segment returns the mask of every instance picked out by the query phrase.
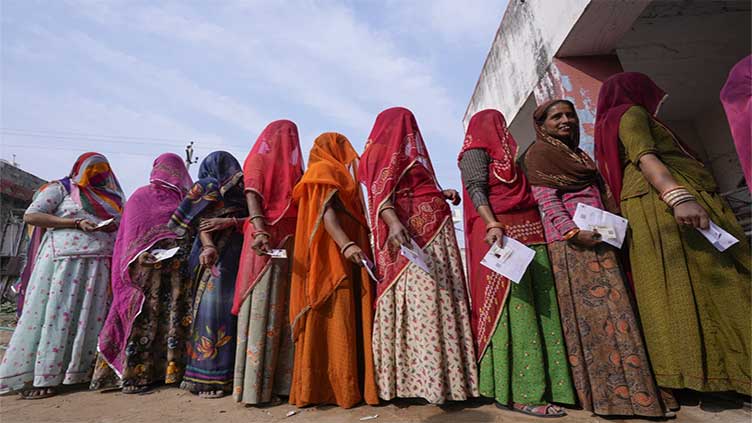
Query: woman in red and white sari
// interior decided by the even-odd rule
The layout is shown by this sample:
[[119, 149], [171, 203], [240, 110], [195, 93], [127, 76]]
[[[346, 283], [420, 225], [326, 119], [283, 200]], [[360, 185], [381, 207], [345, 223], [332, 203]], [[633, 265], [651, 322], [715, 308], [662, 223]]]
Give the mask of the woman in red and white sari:
[[[379, 396], [383, 399], [420, 397], [431, 403], [442, 403], [446, 400], [464, 400], [478, 395], [477, 375], [466, 287], [450, 209], [446, 200], [459, 204], [459, 194], [454, 190], [441, 190], [437, 183], [432, 165], [413, 114], [405, 108], [395, 107], [381, 112], [377, 118], [361, 159], [358, 179], [368, 187], [369, 213], [375, 245], [375, 253], [379, 279], [373, 331], [374, 358]], [[408, 246], [414, 241], [425, 253], [428, 273], [400, 254], [400, 245]]]

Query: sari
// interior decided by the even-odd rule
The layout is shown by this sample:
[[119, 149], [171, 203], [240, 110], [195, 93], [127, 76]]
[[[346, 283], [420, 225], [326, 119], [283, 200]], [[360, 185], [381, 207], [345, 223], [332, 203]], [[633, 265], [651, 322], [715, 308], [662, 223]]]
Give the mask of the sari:
[[489, 159], [488, 167], [477, 170], [486, 172], [488, 182], [483, 196], [503, 229], [504, 234], [519, 241], [535, 250], [535, 259], [519, 283], [515, 283], [482, 265], [481, 260], [490, 247], [485, 240], [486, 226], [471, 197], [467, 183], [463, 190], [467, 267], [471, 305], [471, 320], [479, 369], [481, 395], [495, 398], [501, 405], [513, 402], [526, 405], [542, 405], [548, 401], [563, 404], [574, 404], [575, 400], [565, 352], [558, 307], [551, 267], [546, 250], [544, 231], [537, 205], [525, 176], [515, 163], [517, 144], [508, 129], [502, 113], [489, 109], [475, 114], [471, 119], [458, 161], [464, 180], [473, 163], [463, 159], [481, 150]]
[[[664, 388], [687, 388], [705, 392], [733, 390], [746, 395], [752, 393], [752, 291], [750, 287], [750, 249], [744, 233], [730, 207], [720, 195], [713, 176], [671, 130], [655, 116], [665, 92], [644, 74], [625, 72], [613, 76], [604, 82], [599, 95], [594, 147], [602, 170], [609, 173], [608, 183], [619, 195], [621, 211], [631, 226], [626, 239], [634, 280], [634, 290], [650, 358], [658, 385]], [[641, 172], [638, 163], [644, 154], [653, 154], [663, 163], [677, 183], [690, 191], [712, 221], [741, 241], [722, 252], [713, 247], [697, 230], [680, 227], [671, 210]]]
[[[374, 357], [380, 398], [387, 400], [397, 397], [421, 397], [432, 403], [442, 403], [446, 400], [462, 400], [478, 395], [477, 372], [464, 275], [450, 210], [437, 183], [431, 162], [413, 114], [407, 109], [397, 107], [385, 110], [379, 114], [367, 142], [359, 170], [359, 180], [369, 188], [368, 200], [378, 276], [376, 307], [373, 333]], [[380, 216], [381, 209], [390, 200], [395, 212], [413, 239], [429, 258], [429, 272], [424, 271], [387, 244], [388, 228]]]
[[190, 210], [184, 210], [183, 215], [205, 218], [216, 218], [235, 219], [236, 223], [226, 229], [210, 233], [218, 254], [217, 262], [210, 268], [200, 265], [199, 258], [202, 248], [202, 240], [197, 235], [189, 258], [189, 271], [194, 279], [193, 284], [195, 291], [193, 299], [191, 334], [187, 342], [187, 352], [188, 360], [181, 387], [194, 393], [218, 391], [230, 392], [232, 388], [236, 342], [236, 319], [231, 312], [239, 259], [243, 243], [243, 237], [239, 219], [247, 218], [247, 208], [243, 193], [243, 174], [240, 164], [230, 153], [219, 151], [210, 154], [200, 163], [198, 174], [200, 184], [216, 180], [218, 195], [205, 196], [198, 202], [185, 202], [181, 206], [190, 205]]
[[369, 404], [379, 404], [375, 382], [371, 338], [373, 315], [371, 307], [373, 301], [371, 283], [366, 269], [347, 260], [340, 252], [340, 248], [324, 227], [324, 211], [333, 206], [342, 228], [350, 240], [358, 245], [366, 255], [370, 255], [368, 232], [360, 188], [350, 168], [356, 170], [357, 154], [344, 136], [336, 133], [324, 133], [316, 139], [310, 153], [309, 168], [293, 191], [293, 196], [298, 205], [298, 215], [290, 300], [290, 317], [295, 345], [295, 358], [289, 403], [300, 407], [313, 404], [335, 404], [348, 409], [364, 400]]
[[297, 208], [292, 199], [292, 190], [303, 174], [303, 163], [297, 128], [293, 122], [286, 120], [279, 120], [271, 123], [263, 130], [246, 159], [243, 168], [245, 192], [253, 192], [260, 198], [266, 230], [270, 235], [270, 248], [286, 250], [287, 258], [272, 259], [267, 255], [258, 255], [252, 248], [254, 240], [254, 225], [249, 221], [244, 228], [244, 238], [236, 281], [232, 313], [237, 314], [238, 323], [235, 362], [233, 399], [246, 404], [257, 404], [270, 402], [280, 395], [289, 395], [293, 364], [293, 346], [289, 320], [289, 289]]
[[[110, 272], [115, 234], [100, 231], [86, 232], [79, 228], [60, 228], [36, 229], [41, 236], [36, 254], [27, 258], [29, 272], [23, 288], [25, 293], [22, 313], [0, 366], [0, 394], [28, 387], [53, 387], [63, 384], [77, 384], [89, 381], [96, 357], [96, 338], [101, 329], [110, 304], [109, 294]], [[106, 158], [98, 153], [86, 153], [79, 157], [68, 177], [44, 185], [37, 193], [26, 213], [43, 213], [66, 219], [86, 219], [96, 223], [111, 218], [119, 221], [124, 196]]]
[[[149, 184], [136, 190], [128, 200], [118, 232], [113, 255], [112, 276], [112, 304], [98, 340], [99, 358], [91, 388], [98, 389], [119, 382], [129, 384], [137, 379], [144, 385], [154, 382], [160, 373], [163, 377], [170, 364], [161, 357], [168, 348], [166, 338], [171, 330], [155, 332], [143, 329], [158, 316], [167, 313], [159, 310], [168, 306], [159, 303], [159, 290], [164, 279], [177, 286], [187, 283], [185, 273], [180, 271], [185, 265], [179, 256], [150, 267], [139, 264], [138, 257], [144, 252], [178, 245], [177, 236], [168, 226], [171, 216], [192, 183], [184, 162], [177, 154], [167, 153], [159, 156], [154, 161]], [[181, 321], [175, 327], [172, 332], [180, 331]], [[187, 313], [187, 304], [183, 303], [184, 309], [181, 314]], [[177, 342], [173, 340], [170, 344], [175, 348]]]
[[533, 193], [541, 211], [556, 288], [562, 325], [573, 382], [581, 407], [598, 415], [649, 416], [664, 416], [662, 405], [643, 343], [639, 322], [634, 312], [624, 273], [616, 249], [602, 242], [593, 248], [584, 248], [569, 242], [566, 236], [578, 228], [572, 220], [578, 203], [613, 211], [616, 206], [606, 185], [602, 183], [595, 163], [579, 147], [579, 131], [567, 142], [554, 138], [546, 133], [539, 123], [545, 116], [549, 108], [562, 100], [553, 100], [542, 104], [535, 110], [533, 118], [536, 131], [536, 140], [521, 159]]
[[727, 80], [720, 93], [720, 99], [725, 111], [748, 190], [752, 190], [752, 119], [752, 64], [752, 54], [737, 63], [730, 72]]

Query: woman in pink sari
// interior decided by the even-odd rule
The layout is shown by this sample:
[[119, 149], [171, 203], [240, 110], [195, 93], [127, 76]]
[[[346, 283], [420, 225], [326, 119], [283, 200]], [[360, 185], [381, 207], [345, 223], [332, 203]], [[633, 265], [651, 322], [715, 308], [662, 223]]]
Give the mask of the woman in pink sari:
[[[112, 273], [112, 288], [113, 302], [98, 341], [100, 355], [91, 386], [94, 390], [115, 383], [122, 384], [124, 394], [142, 392], [155, 382], [176, 383], [180, 381], [185, 363], [185, 343], [190, 327], [190, 289], [191, 279], [186, 270], [187, 255], [190, 251], [190, 237], [179, 238], [168, 225], [174, 212], [193, 183], [181, 158], [174, 154], [168, 153], [159, 156], [154, 162], [149, 184], [136, 190], [126, 203], [113, 254]], [[168, 249], [180, 246], [179, 252], [172, 258], [157, 262], [153, 254], [158, 249]], [[111, 369], [120, 380], [114, 379]]]
[[744, 58], [733, 67], [724, 86], [721, 91], [720, 98], [725, 110], [738, 155], [748, 189], [752, 189], [752, 55]]
[[[478, 395], [477, 373], [464, 273], [447, 199], [459, 205], [459, 194], [453, 190], [441, 190], [438, 186], [430, 159], [413, 114], [405, 108], [395, 107], [379, 113], [369, 138], [359, 166], [359, 180], [368, 187], [368, 202], [379, 278], [372, 340], [379, 397], [387, 401], [397, 397], [420, 397], [431, 403], [442, 403], [446, 400], [460, 401]], [[414, 241], [427, 257], [428, 272], [399, 254], [401, 246], [409, 246]]]

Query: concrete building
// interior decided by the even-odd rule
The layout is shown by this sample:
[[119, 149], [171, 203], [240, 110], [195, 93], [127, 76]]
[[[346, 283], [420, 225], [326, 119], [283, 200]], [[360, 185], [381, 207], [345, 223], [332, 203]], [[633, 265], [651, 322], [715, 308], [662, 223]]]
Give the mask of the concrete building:
[[735, 1], [694, 0], [510, 0], [464, 116], [465, 128], [474, 112], [493, 107], [503, 112], [522, 151], [534, 138], [532, 113], [537, 104], [553, 97], [567, 98], [575, 104], [581, 120], [583, 149], [592, 155], [595, 114], [599, 87], [608, 76], [621, 71], [639, 71], [648, 75], [670, 95], [660, 111], [660, 116], [696, 151], [715, 177], [722, 191], [736, 200], [742, 216], [749, 213], [748, 190], [740, 188], [743, 176], [725, 115], [719, 100], [719, 93], [732, 66], [751, 52], [751, 2], [747, 0]]
[[0, 226], [2, 233], [0, 233], [0, 299], [5, 294], [8, 284], [14, 282], [18, 276], [23, 264], [24, 247], [22, 243], [24, 230], [23, 213], [30, 204], [34, 193], [45, 181], [7, 162], [0, 160]]

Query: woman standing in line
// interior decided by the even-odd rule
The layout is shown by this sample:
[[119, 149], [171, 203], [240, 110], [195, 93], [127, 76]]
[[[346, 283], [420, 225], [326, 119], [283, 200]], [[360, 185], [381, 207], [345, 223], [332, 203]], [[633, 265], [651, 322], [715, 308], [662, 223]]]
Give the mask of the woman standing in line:
[[[20, 318], [0, 367], [0, 393], [19, 390], [23, 399], [38, 399], [55, 395], [57, 386], [89, 382], [96, 357], [96, 340], [109, 308], [110, 269], [116, 230], [119, 223], [125, 196], [106, 158], [99, 153], [85, 153], [77, 159], [68, 177], [47, 184], [41, 188], [24, 215], [24, 222], [46, 230], [34, 261], [34, 266], [28, 282], [23, 313]], [[112, 223], [98, 229], [96, 224], [114, 218]]]
[[[488, 109], [477, 113], [471, 118], [463, 146], [458, 159], [464, 186], [464, 213], [468, 272], [472, 310], [471, 320], [479, 365], [480, 395], [492, 397], [500, 404], [526, 414], [544, 417], [557, 417], [567, 415], [561, 408], [549, 403], [574, 404], [575, 400], [562, 333], [555, 287], [547, 252], [543, 226], [538, 209], [525, 176], [514, 164], [518, 146], [507, 127], [503, 115], [496, 110]], [[504, 234], [534, 249], [537, 254], [521, 281], [514, 283], [479, 263], [492, 244], [501, 244]]]
[[209, 199], [206, 195], [199, 201], [185, 200], [179, 209], [187, 214], [200, 214], [199, 234], [193, 245], [189, 261], [190, 274], [194, 277], [195, 294], [193, 300], [191, 334], [187, 343], [188, 362], [181, 387], [203, 398], [220, 398], [232, 389], [236, 340], [236, 319], [231, 312], [240, 255], [243, 243], [242, 225], [248, 214], [244, 196], [242, 169], [237, 160], [228, 152], [218, 151], [210, 154], [200, 164], [197, 185], [217, 184], [218, 197]]
[[642, 340], [639, 324], [633, 311], [624, 276], [614, 248], [602, 242], [598, 232], [578, 229], [572, 220], [578, 203], [615, 212], [613, 197], [603, 183], [594, 162], [579, 146], [579, 121], [573, 104], [566, 100], [553, 100], [541, 104], [534, 112], [536, 139], [521, 158], [525, 172], [541, 210], [556, 287], [567, 350], [575, 388], [582, 407], [599, 415], [645, 416], [658, 417], [664, 414]]
[[349, 409], [364, 400], [367, 404], [378, 405], [378, 397], [375, 383], [371, 342], [373, 316], [371, 283], [365, 266], [370, 254], [368, 233], [361, 191], [355, 177], [357, 170], [357, 154], [345, 136], [335, 133], [324, 133], [316, 139], [310, 153], [308, 169], [294, 189], [293, 196], [299, 207], [294, 258], [290, 300], [290, 317], [295, 345], [294, 369], [289, 403], [301, 407], [314, 404], [335, 404]]
[[[253, 405], [279, 401], [278, 396], [289, 396], [293, 365], [293, 346], [289, 318], [289, 290], [297, 209], [292, 199], [293, 188], [303, 175], [303, 162], [296, 125], [288, 120], [279, 120], [271, 123], [263, 130], [246, 159], [243, 167], [246, 202], [250, 216], [244, 227], [244, 239], [236, 282], [232, 312], [238, 316], [237, 345], [235, 354], [234, 387], [233, 397], [235, 401]], [[270, 249], [282, 249], [287, 255], [283, 258], [270, 258]]]
[[[666, 388], [686, 388], [706, 392], [731, 390], [747, 395], [752, 392], [752, 324], [749, 244], [731, 209], [720, 196], [712, 175], [671, 130], [654, 117], [666, 94], [644, 74], [625, 72], [613, 76], [604, 82], [599, 95], [595, 134], [596, 158], [607, 182], [620, 201], [621, 211], [631, 224], [627, 239], [634, 278], [635, 292], [650, 357], [659, 387]], [[741, 241], [724, 252], [719, 251], [694, 228], [706, 229], [711, 221]]]
[[[120, 384], [124, 393], [132, 394], [148, 390], [152, 385], [161, 381], [168, 384], [179, 383], [185, 364], [184, 347], [190, 324], [190, 279], [185, 268], [190, 239], [180, 239], [170, 227], [171, 217], [190, 187], [192, 182], [182, 159], [174, 153], [161, 154], [154, 162], [148, 185], [139, 188], [131, 196], [126, 204], [113, 255], [112, 286], [113, 303], [98, 341], [99, 357], [91, 385], [91, 389], [100, 389]], [[179, 247], [180, 251], [171, 258], [159, 262], [154, 255], [155, 251]]]
[[[478, 395], [477, 373], [466, 286], [449, 206], [446, 200], [459, 204], [459, 194], [453, 190], [440, 190], [424, 143], [413, 114], [405, 108], [397, 107], [380, 112], [368, 140], [359, 171], [359, 178], [369, 189], [369, 211], [375, 245], [376, 262], [381, 280], [378, 284], [373, 334], [374, 359], [380, 399], [390, 400], [396, 397], [417, 397], [439, 404], [447, 400], [460, 401]], [[410, 246], [413, 239], [429, 258], [428, 273], [400, 254], [400, 246]]]

